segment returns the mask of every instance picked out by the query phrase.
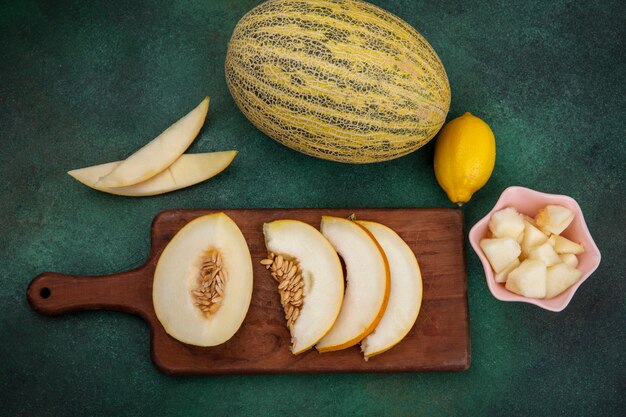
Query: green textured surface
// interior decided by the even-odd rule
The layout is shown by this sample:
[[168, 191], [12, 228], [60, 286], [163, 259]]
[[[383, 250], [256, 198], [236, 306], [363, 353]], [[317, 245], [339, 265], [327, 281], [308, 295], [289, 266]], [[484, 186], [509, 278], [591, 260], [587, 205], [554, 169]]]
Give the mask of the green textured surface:
[[[617, 415], [624, 410], [626, 339], [624, 261], [626, 121], [626, 15], [620, 2], [527, 1], [486, 2], [397, 0], [377, 3], [408, 21], [430, 41], [447, 68], [452, 90], [451, 118], [470, 111], [486, 120], [496, 133], [498, 156], [493, 178], [464, 209], [467, 230], [490, 209], [505, 186], [516, 185], [573, 196], [580, 203], [604, 259], [598, 270], [579, 290], [567, 310], [556, 315], [527, 304], [501, 303], [489, 294], [478, 259], [468, 246], [467, 253], [473, 365], [467, 372], [419, 374], [264, 376], [172, 378], [158, 373], [149, 359], [149, 329], [139, 318], [114, 312], [89, 312], [49, 318], [35, 314], [26, 303], [25, 290], [31, 278], [44, 270], [93, 275], [126, 270], [142, 264], [149, 249], [149, 226], [154, 215], [164, 209], [236, 207], [451, 206], [432, 175], [432, 144], [409, 156], [383, 164], [364, 166], [341, 165], [300, 155], [263, 136], [246, 121], [227, 92], [223, 71], [226, 43], [237, 20], [259, 1], [26, 1], [0, 1], [0, 180], [2, 185], [0, 259], [2, 282], [0, 293], [0, 415], [291, 415], [297, 409], [317, 415]], [[194, 106], [206, 93], [212, 97], [209, 119], [192, 151], [237, 149], [241, 152], [230, 169], [207, 183], [161, 197], [134, 199], [110, 196], [87, 189], [64, 174], [70, 169], [123, 158]]]

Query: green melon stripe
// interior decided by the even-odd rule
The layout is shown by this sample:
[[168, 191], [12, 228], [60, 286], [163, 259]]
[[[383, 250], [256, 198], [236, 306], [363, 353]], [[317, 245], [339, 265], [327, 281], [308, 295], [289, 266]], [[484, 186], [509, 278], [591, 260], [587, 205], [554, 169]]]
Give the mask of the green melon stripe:
[[[259, 42], [249, 41], [245, 44], [251, 48], [256, 47], [264, 52], [271, 51], [278, 53], [283, 50], [283, 56], [293, 58], [302, 56], [302, 61], [335, 72], [343, 70], [344, 76], [349, 76], [354, 79], [363, 79], [357, 74], [350, 75], [350, 65], [368, 66], [375, 69], [377, 73], [385, 74], [396, 79], [390, 84], [395, 88], [401, 86], [412, 91], [413, 85], [409, 82], [417, 79], [432, 80], [432, 84], [438, 86], [433, 92], [448, 91], [444, 76], [422, 62], [405, 61], [420, 74], [412, 74], [405, 70], [398, 67], [404, 61], [398, 61], [393, 67], [379, 65], [383, 62], [388, 62], [388, 59], [366, 61], [360, 60], [357, 52], [353, 58], [345, 58], [334, 55], [329, 51], [324, 53], [325, 44], [321, 41], [313, 40], [297, 34], [292, 36], [267, 33], [265, 36], [273, 38], [274, 44], [268, 44], [263, 40]], [[386, 57], [393, 57], [384, 50], [377, 50], [370, 45], [352, 45], [352, 48], [362, 49], [364, 57], [369, 52], [376, 52]], [[289, 50], [292, 45], [304, 45], [312, 51], [310, 52], [302, 48]], [[433, 101], [446, 101], [445, 97], [427, 97]], [[394, 75], [388, 71], [393, 68], [400, 73]], [[407, 82], [403, 82], [401, 75], [408, 76]], [[428, 90], [424, 90], [423, 94]]]
[[[370, 124], [360, 123], [353, 123], [340, 118], [329, 118], [322, 114], [314, 110], [297, 106], [285, 101], [276, 99], [270, 94], [259, 93], [256, 91], [250, 91], [266, 105], [264, 107], [272, 106], [273, 112], [280, 113], [282, 108], [282, 114], [305, 114], [315, 118], [323, 124], [327, 124], [333, 126], [336, 131], [340, 130], [345, 133], [349, 138], [355, 135], [362, 135], [368, 132], [377, 132], [405, 136], [422, 134], [427, 131], [438, 129], [443, 121], [433, 125], [427, 125], [406, 127], [384, 128], [372, 128]], [[313, 123], [310, 119], [308, 123]]]
[[[325, 86], [325, 89], [319, 89], [320, 84], [316, 84], [316, 91], [328, 93], [323, 96], [317, 95], [315, 96], [311, 95], [310, 98], [324, 101], [323, 107], [340, 111], [362, 115], [361, 111], [348, 102], [343, 102], [337, 101], [336, 92], [347, 89], [335, 83], [334, 85]], [[290, 89], [288, 83], [275, 83], [261, 71], [256, 71], [252, 68], [244, 68], [246, 65], [235, 65], [230, 62], [229, 66], [243, 77], [252, 78], [257, 84], [266, 84], [280, 90], [284, 93], [295, 98], [307, 96], [301, 92]], [[422, 109], [427, 109], [432, 112], [442, 114], [446, 113], [436, 105], [419, 101], [385, 91], [374, 91], [383, 97], [388, 97], [391, 102], [396, 103], [402, 99], [402, 104], [406, 107], [413, 107], [417, 110]], [[394, 119], [391, 121], [413, 120], [418, 124], [422, 121], [414, 116], [402, 116], [390, 111], [381, 111], [382, 115], [387, 114]], [[302, 86], [304, 82], [301, 78], [299, 83], [292, 83], [292, 85]], [[331, 79], [327, 79], [326, 82], [335, 82]], [[385, 122], [384, 117], [379, 117]], [[342, 79], [341, 82], [346, 81]]]
[[[326, 135], [331, 134], [334, 140], [333, 146], [340, 144], [342, 140], [348, 145], [356, 140], [360, 137], [359, 143], [364, 139], [379, 141], [388, 141], [395, 144], [407, 142], [415, 143], [415, 139], [403, 134], [401, 135], [380, 130], [371, 131], [362, 133], [354, 130], [346, 130], [338, 126], [330, 126], [326, 123], [307, 119], [305, 124], [308, 130], [308, 134], [313, 137], [317, 135], [310, 133], [315, 128], [325, 133]], [[301, 113], [281, 112], [272, 106], [268, 106], [267, 102], [257, 96], [254, 91], [241, 90], [241, 96], [235, 96], [236, 101], [241, 104], [247, 116], [254, 124], [258, 126], [258, 121], [264, 123], [263, 118], [256, 115], [260, 113], [267, 118], [275, 118], [279, 116], [283, 119], [294, 119], [301, 115], [308, 115], [308, 113]], [[421, 129], [417, 131], [418, 137], [423, 136], [429, 136], [437, 131], [437, 127], [427, 129]], [[293, 123], [286, 123], [283, 121], [281, 125], [289, 127], [289, 131], [299, 124]], [[254, 107], [257, 113], [249, 111], [249, 107]], [[333, 132], [328, 132], [329, 127], [333, 128]], [[232, 83], [228, 87], [235, 87]], [[293, 136], [291, 133], [287, 132], [289, 136]], [[244, 109], [248, 109], [247, 113]]]
[[[373, 5], [364, 4], [371, 7], [358, 9], [368, 15], [374, 14], [380, 22], [369, 22], [365, 24], [344, 13], [336, 11], [330, 15], [320, 14], [320, 7], [305, 7], [305, 11], [289, 7], [285, 7], [275, 12], [267, 12], [257, 18], [244, 19], [241, 23], [242, 30], [250, 25], [254, 28], [260, 25], [271, 23], [277, 20], [282, 20], [286, 17], [296, 21], [308, 19], [311, 24], [324, 25], [324, 31], [344, 30], [353, 33], [358, 33], [364, 40], [375, 36], [380, 41], [386, 42], [393, 41], [390, 45], [398, 44], [403, 46], [405, 50], [412, 54], [416, 54], [420, 59], [412, 59], [416, 62], [423, 60], [427, 61], [430, 67], [443, 69], [441, 62], [429, 43], [413, 28], [401, 19]], [[417, 48], [396, 34], [399, 31], [423, 47]], [[324, 17], [335, 19], [334, 25], [326, 25], [321, 21]], [[338, 29], [338, 22], [348, 24], [350, 27]], [[356, 7], [365, 5], [363, 4], [354, 4]], [[395, 53], [401, 53], [397, 48]]]
[[[413, 142], [415, 137], [420, 137], [436, 131], [436, 127], [432, 128], [416, 129], [411, 131], [407, 130], [394, 131], [392, 130], [377, 130], [361, 131], [347, 128], [344, 126], [309, 118], [304, 118], [308, 113], [298, 113], [281, 111], [274, 106], [268, 106], [266, 101], [262, 98], [257, 97], [252, 93], [246, 92], [240, 102], [244, 101], [248, 103], [252, 103], [257, 100], [264, 104], [262, 106], [254, 105], [256, 111], [265, 115], [265, 117], [271, 116], [275, 117], [279, 117], [287, 122], [299, 122], [306, 126], [308, 130], [322, 132], [328, 136], [332, 136], [334, 141], [344, 141], [348, 143], [355, 141], [361, 142], [365, 139], [370, 140], [389, 140], [393, 142]], [[252, 114], [250, 117], [254, 119], [262, 120], [262, 118]], [[289, 126], [294, 126], [296, 123], [289, 123]], [[251, 107], [251, 105], [244, 105], [244, 107]]]
[[[378, 26], [378, 31], [373, 30], [373, 25], [361, 26], [355, 25], [344, 29], [354, 35], [359, 35], [361, 40], [366, 41], [374, 37], [379, 44], [388, 47], [392, 50], [387, 54], [391, 56], [404, 56], [416, 66], [424, 66], [435, 79], [440, 79], [440, 73], [445, 72], [441, 63], [429, 44], [416, 32], [410, 34], [416, 42], [422, 44], [428, 48], [414, 48], [398, 37], [389, 29]], [[274, 33], [268, 32], [268, 28], [282, 27], [285, 20], [291, 20], [293, 24], [300, 23], [304, 25], [317, 26], [320, 32], [331, 33], [344, 30], [332, 25], [328, 25], [316, 20], [306, 19], [310, 15], [304, 16], [297, 14], [292, 16], [284, 13], [274, 16], [263, 16], [263, 19], [242, 22], [238, 30], [242, 33], [236, 33], [234, 38], [240, 37], [244, 39], [253, 34], [267, 34], [270, 40]], [[393, 43], [389, 43], [388, 37], [395, 37], [397, 43], [402, 45], [404, 50], [400, 50]], [[347, 23], [351, 20], [348, 16], [345, 20], [337, 19], [341, 22]], [[370, 48], [384, 53], [381, 49]], [[429, 51], [425, 55], [424, 51]], [[423, 65], [424, 61], [428, 65]]]
[[[443, 114], [447, 105], [445, 101], [436, 100], [426, 88], [415, 89], [416, 83], [414, 78], [412, 83], [398, 82], [390, 82], [382, 80], [372, 80], [365, 78], [359, 74], [352, 74], [345, 68], [333, 65], [327, 61], [308, 56], [304, 59], [300, 60], [293, 54], [286, 52], [284, 53], [261, 46], [254, 45], [248, 42], [246, 46], [249, 50], [253, 50], [260, 59], [275, 64], [281, 60], [290, 62], [292, 68], [296, 68], [301, 67], [303, 71], [323, 73], [328, 79], [327, 81], [334, 84], [331, 91], [337, 91], [336, 88], [343, 89], [346, 87], [338, 84], [349, 81], [356, 82], [369, 82], [373, 84], [375, 89], [381, 90], [380, 95], [385, 93], [400, 97], [406, 97], [417, 96], [427, 102], [423, 104], [434, 107]], [[251, 65], [246, 65], [242, 58], [239, 62], [242, 68], [248, 69]], [[389, 75], [397, 80], [398, 76]], [[233, 50], [236, 50], [236, 44], [233, 44]], [[274, 57], [271, 60], [267, 59], [268, 56]], [[248, 57], [248, 61], [254, 61]], [[263, 81], [260, 77], [259, 81]]]
[[[309, 133], [300, 129], [296, 129], [296, 133], [306, 133], [303, 137], [309, 140], [301, 140], [298, 136], [294, 136], [294, 130], [287, 131], [279, 129], [283, 124], [273, 119], [273, 123], [258, 122], [251, 118], [249, 114], [245, 115], [265, 134], [275, 139], [280, 143], [295, 150], [309, 155], [332, 160], [346, 162], [355, 162], [355, 157], [359, 158], [358, 163], [362, 163], [375, 162], [392, 159], [408, 154], [421, 146], [424, 141], [410, 143], [403, 146], [395, 147], [388, 146], [384, 148], [384, 153], [371, 153], [371, 147], [346, 147], [334, 143], [330, 146], [323, 146], [327, 138], [317, 138]], [[289, 137], [289, 141], [280, 138]], [[316, 143], [315, 139], [322, 139]], [[271, 116], [267, 119], [272, 121]]]
[[[248, 80], [247, 84], [254, 82], [254, 87], [257, 96], [264, 95], [268, 98], [263, 100], [268, 104], [280, 106], [288, 111], [298, 113], [307, 113], [336, 126], [342, 126], [345, 130], [352, 131], [359, 126], [368, 127], [368, 130], [377, 130], [397, 134], [401, 132], [406, 135], [419, 133], [416, 125], [422, 128], [440, 126], [443, 118], [434, 124], [425, 125], [421, 123], [424, 119], [415, 118], [403, 123], [399, 122], [401, 118], [406, 118], [409, 116], [397, 116], [398, 121], [394, 122], [395, 128], [389, 128], [389, 122], [383, 120], [379, 122], [373, 120], [371, 116], [364, 114], [348, 114], [335, 111], [330, 114], [324, 112], [330, 110], [328, 106], [318, 106], [312, 105], [311, 101], [304, 98], [299, 98], [297, 92], [294, 92], [279, 84], [275, 84], [265, 78], [258, 78], [248, 74], [242, 73], [237, 73], [238, 78]], [[353, 115], [357, 120], [347, 118]], [[358, 119], [368, 116], [365, 121]], [[280, 88], [283, 88], [289, 91], [281, 91]], [[279, 98], [284, 95], [286, 99]], [[261, 90], [262, 85], [265, 89]]]
[[[337, 3], [317, 1], [313, 3], [305, 1], [291, 2], [279, 2], [264, 3], [251, 11], [246, 17], [246, 23], [258, 20], [266, 20], [287, 15], [295, 14], [295, 16], [310, 15], [321, 18], [329, 18], [351, 24], [351, 30], [363, 28], [363, 23], [346, 14], [343, 8], [336, 8], [342, 3]], [[374, 5], [363, 2], [353, 2], [348, 5], [364, 14], [378, 18], [380, 22], [369, 22], [365, 29], [377, 35], [382, 31], [385, 39], [391, 37], [398, 42], [411, 49], [396, 33], [399, 29], [407, 36], [421, 43], [427, 43], [425, 39], [412, 27], [398, 17]], [[438, 59], [435, 54], [430, 54], [436, 63]], [[373, 25], [378, 31], [371, 30]], [[354, 9], [349, 11], [354, 13]]]
[[[338, 101], [337, 95], [333, 95], [333, 89], [331, 85], [324, 90], [318, 88], [319, 94], [307, 94], [290, 88], [288, 84], [275, 82], [261, 73], [247, 72], [240, 67], [231, 69], [236, 76], [247, 80], [260, 88], [265, 88], [288, 100], [293, 100], [303, 107], [315, 109], [319, 112], [326, 111], [328, 116], [361, 117], [369, 117], [373, 125], [385, 127], [390, 123], [394, 123], [399, 127], [411, 127], [415, 125], [424, 126], [424, 116], [420, 116], [420, 113], [428, 113], [436, 115], [443, 120], [446, 113], [436, 106], [417, 100], [409, 100], [400, 96], [396, 98], [392, 95], [379, 94], [366, 97], [361, 110], [348, 102]], [[381, 98], [386, 98], [389, 104], [375, 107], [369, 106], [368, 102], [373, 104]], [[404, 110], [413, 110], [412, 114], [403, 115], [392, 109], [398, 105]]]
[[[329, 132], [327, 124], [307, 121], [307, 131], [303, 132], [303, 129], [293, 129], [297, 122], [287, 117], [277, 117], [281, 113], [273, 112], [265, 106], [260, 106], [253, 106], [257, 112], [244, 112], [251, 122], [263, 131], [280, 142], [296, 149], [306, 148], [315, 144], [320, 148], [325, 148], [329, 150], [345, 148], [370, 148], [377, 147], [376, 144], [383, 144], [389, 149], [415, 149], [422, 145], [427, 139], [417, 141], [406, 136], [400, 136], [386, 135], [382, 137], [380, 132], [375, 132], [375, 136], [358, 137], [352, 132], [347, 132], [339, 137], [339, 131]], [[424, 132], [422, 137], [430, 139], [436, 133], [436, 129]], [[329, 138], [333, 138], [331, 142], [327, 142]], [[325, 134], [314, 133], [319, 131]]]
[[[387, 13], [387, 15], [377, 15], [383, 22], [389, 24], [388, 26], [379, 22], [361, 26], [358, 21], [345, 14], [341, 14], [337, 15], [336, 19], [350, 23], [358, 27], [364, 27], [368, 32], [366, 36], [370, 36], [374, 35], [386, 41], [392, 41], [392, 45], [396, 43], [403, 46], [405, 50], [423, 60], [427, 62], [431, 68], [439, 68], [443, 71], [443, 65], [426, 40], [416, 31], [412, 27], [393, 15]], [[426, 48], [421, 47], [417, 48], [396, 34], [399, 28], [408, 37], [413, 39], [413, 41], [421, 46], [429, 46]], [[382, 11], [378, 7], [374, 6], [374, 10]], [[413, 56], [413, 62], [420, 62]], [[393, 17], [394, 19], [386, 19], [383, 17]]]

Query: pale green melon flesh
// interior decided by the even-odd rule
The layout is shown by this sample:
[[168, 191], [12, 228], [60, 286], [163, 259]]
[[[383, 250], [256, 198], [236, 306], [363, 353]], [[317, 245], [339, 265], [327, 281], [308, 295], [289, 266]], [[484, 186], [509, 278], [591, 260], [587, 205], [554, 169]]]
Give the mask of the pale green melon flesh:
[[379, 223], [364, 221], [356, 221], [372, 233], [385, 252], [389, 263], [391, 278], [391, 286], [389, 300], [385, 313], [374, 331], [361, 342], [361, 347], [366, 359], [389, 349], [401, 341], [411, 329], [417, 319], [420, 310], [422, 298], [422, 277], [418, 262], [412, 250], [400, 236], [390, 228]]
[[[223, 212], [200, 217], [185, 225], [168, 244], [159, 258], [155, 272], [153, 286], [153, 303], [157, 317], [168, 334], [182, 342], [199, 346], [214, 346], [225, 342], [233, 336], [241, 325], [247, 313], [251, 301], [253, 282], [252, 261], [245, 238], [235, 223]], [[219, 309], [213, 314], [207, 315], [199, 309], [191, 292], [198, 284], [199, 267], [202, 261], [202, 255], [212, 248], [219, 251], [222, 257], [223, 267], [228, 274], [223, 297]]]
[[344, 291], [344, 282], [341, 264], [338, 256], [332, 246], [318, 230], [307, 224], [296, 220], [280, 220], [264, 224], [263, 228], [267, 250], [276, 254], [286, 255], [297, 260], [302, 270], [304, 286], [304, 301], [298, 318], [294, 324], [292, 332], [292, 353], [298, 354], [310, 348], [325, 335], [335, 322], [341, 308]]
[[222, 172], [232, 162], [238, 151], [225, 151], [196, 154], [183, 154], [166, 170], [147, 180], [137, 184], [124, 187], [101, 187], [96, 184], [99, 178], [110, 172], [123, 161], [117, 161], [69, 171], [68, 174], [82, 183], [94, 189], [116, 195], [131, 196], [148, 196], [161, 194], [190, 186], [206, 180]]
[[200, 104], [185, 116], [169, 127], [153, 140], [134, 153], [108, 173], [98, 180], [97, 187], [122, 187], [137, 184], [155, 176], [174, 163], [185, 151], [197, 136], [203, 124], [207, 114], [209, 105], [209, 99], [207, 96]]

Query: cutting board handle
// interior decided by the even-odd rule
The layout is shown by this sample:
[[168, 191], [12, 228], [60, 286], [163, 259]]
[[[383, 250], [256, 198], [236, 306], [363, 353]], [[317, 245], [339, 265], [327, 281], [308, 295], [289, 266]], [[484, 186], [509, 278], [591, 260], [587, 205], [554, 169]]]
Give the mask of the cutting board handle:
[[31, 281], [27, 291], [27, 298], [32, 308], [41, 314], [53, 316], [71, 312], [87, 310], [109, 310], [120, 311], [147, 317], [148, 313], [146, 306], [151, 306], [151, 289], [146, 287], [146, 281], [152, 282], [141, 278], [147, 272], [141, 267], [134, 270], [112, 275], [90, 277], [86, 276], [76, 276], [47, 272], [40, 274]]

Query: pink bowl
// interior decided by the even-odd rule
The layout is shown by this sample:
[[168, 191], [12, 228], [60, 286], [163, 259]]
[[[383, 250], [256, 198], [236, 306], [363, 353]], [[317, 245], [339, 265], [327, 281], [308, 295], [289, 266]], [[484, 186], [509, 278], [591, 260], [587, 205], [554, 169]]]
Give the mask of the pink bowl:
[[[527, 302], [548, 310], [556, 312], [562, 311], [569, 303], [579, 286], [596, 270], [600, 263], [601, 255], [587, 227], [580, 207], [574, 199], [568, 196], [543, 193], [519, 186], [513, 186], [504, 190], [493, 209], [472, 227], [469, 234], [469, 240], [472, 247], [481, 260], [489, 289], [495, 298], [505, 301]], [[487, 259], [479, 245], [480, 241], [487, 236], [489, 219], [494, 212], [507, 207], [514, 207], [521, 213], [534, 217], [540, 209], [550, 204], [559, 205], [569, 208], [575, 213], [574, 219], [570, 225], [561, 235], [576, 242], [582, 242], [585, 252], [578, 255], [579, 263], [577, 267], [582, 273], [581, 278], [573, 285], [558, 296], [551, 299], [536, 299], [524, 297], [508, 291], [503, 285], [495, 281], [495, 275]]]

